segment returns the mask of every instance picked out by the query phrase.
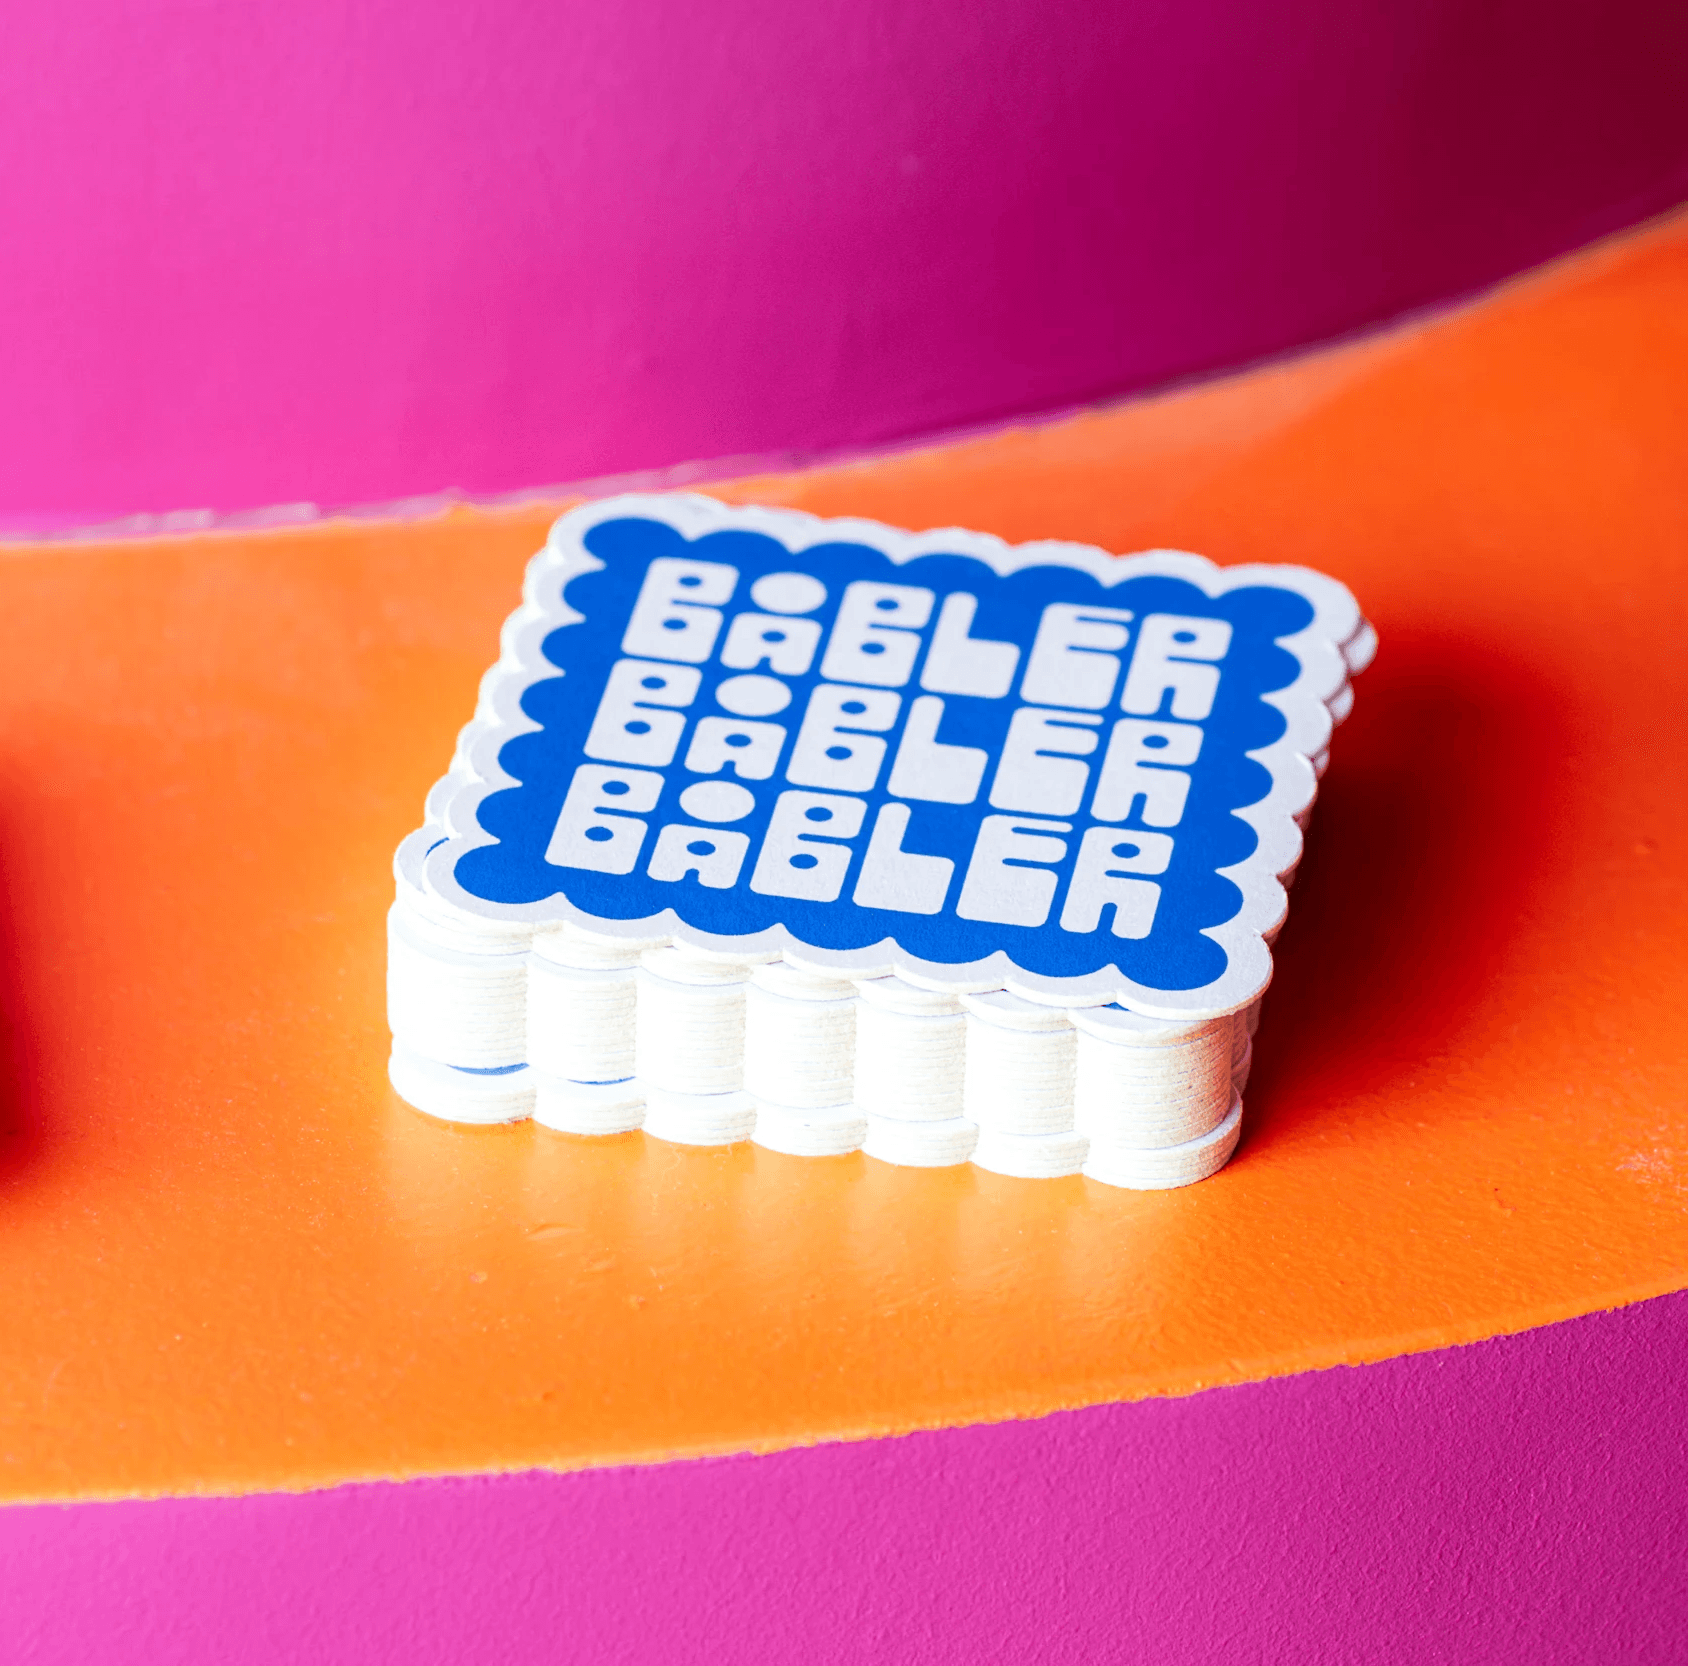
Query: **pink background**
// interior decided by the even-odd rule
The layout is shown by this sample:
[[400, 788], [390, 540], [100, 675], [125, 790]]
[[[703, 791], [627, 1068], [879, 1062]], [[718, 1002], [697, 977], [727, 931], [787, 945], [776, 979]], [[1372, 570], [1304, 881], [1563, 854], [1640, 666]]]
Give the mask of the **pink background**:
[[37, 1666], [305, 1666], [607, 1663], [958, 1666], [1001, 1660], [1050, 1666], [1376, 1663], [1380, 1666], [1672, 1666], [1682, 1660], [1688, 1584], [1688, 1294], [1519, 1336], [1375, 1365], [1010, 1424], [747, 1458], [560, 1476], [534, 1474], [345, 1488], [313, 1495], [0, 1510], [0, 1587], [6, 1592], [7, 1659]]
[[1309, 342], [1494, 279], [1674, 202], [1688, 183], [1688, 9], [1675, 0], [1287, 0], [786, 0], [299, 0], [259, 7], [242, 0], [6, 0], [0, 37], [0, 526], [56, 526], [145, 510], [379, 500], [455, 486], [486, 493], [704, 458], [849, 447], [1098, 398]]
[[[1678, 201], [1688, 184], [1688, 9], [1675, 0], [1287, 0], [802, 0], [469, 0], [197, 0], [6, 0], [0, 34], [0, 527], [51, 527], [170, 507], [365, 502], [454, 487], [488, 493], [707, 458], [844, 449], [1097, 399], [1314, 341], [1481, 285]], [[1100, 1661], [1659, 1662], [1679, 1660], [1688, 1595], [1688, 1296], [1523, 1336], [1379, 1365], [1021, 1424], [650, 1470], [431, 1481], [294, 1496], [0, 1510], [6, 1658], [61, 1663], [682, 1661]]]

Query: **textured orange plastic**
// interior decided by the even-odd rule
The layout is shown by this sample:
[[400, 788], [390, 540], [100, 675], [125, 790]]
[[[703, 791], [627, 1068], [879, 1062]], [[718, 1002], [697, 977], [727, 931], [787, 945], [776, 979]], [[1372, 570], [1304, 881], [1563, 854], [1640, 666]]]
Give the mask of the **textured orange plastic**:
[[0, 849], [9, 1139], [0, 1147], [0, 1497], [304, 1487], [351, 1478], [652, 1459], [1006, 1418], [1433, 1348], [1608, 1306], [1688, 1283], [1688, 837], [1688, 536], [1688, 226], [1681, 221], [1571, 262], [1448, 318], [1171, 397], [889, 459], [737, 485], [726, 494], [894, 520], [1316, 565], [1353, 585], [1385, 644], [1336, 747], [1266, 1012], [1241, 1152], [1216, 1180], [1166, 1195], [835, 1160], [435, 1125], [398, 1103], [384, 1083], [383, 932], [391, 853], [449, 752], [551, 508], [14, 551], [0, 558]]

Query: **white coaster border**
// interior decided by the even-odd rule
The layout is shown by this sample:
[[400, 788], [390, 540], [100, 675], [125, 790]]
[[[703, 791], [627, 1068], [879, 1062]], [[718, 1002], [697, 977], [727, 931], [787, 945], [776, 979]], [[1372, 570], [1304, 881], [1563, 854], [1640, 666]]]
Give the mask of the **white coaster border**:
[[[701, 495], [632, 493], [584, 504], [560, 517], [526, 571], [522, 605], [504, 622], [500, 657], [483, 678], [476, 715], [460, 734], [451, 768], [428, 795], [426, 825], [401, 843], [395, 865], [454, 915], [497, 927], [571, 922], [609, 941], [664, 939], [718, 956], [765, 958], [776, 955], [844, 977], [895, 975], [921, 987], [958, 994], [1002, 990], [1057, 1007], [1116, 1004], [1157, 1019], [1215, 1018], [1245, 1006], [1264, 993], [1273, 972], [1269, 943], [1288, 913], [1282, 878], [1301, 858], [1303, 820], [1318, 790], [1314, 760], [1328, 749], [1337, 709], [1346, 714], [1349, 678], [1369, 664], [1377, 639], [1346, 585], [1307, 568], [1259, 563], [1220, 568], [1202, 556], [1166, 549], [1119, 557], [1092, 546], [1050, 540], [1011, 545], [991, 535], [951, 527], [914, 533], [858, 518], [822, 519], [797, 510], [727, 505]], [[584, 534], [602, 522], [633, 516], [660, 520], [691, 539], [726, 528], [773, 536], [796, 556], [819, 543], [864, 542], [899, 565], [928, 554], [973, 556], [1001, 577], [1034, 566], [1063, 566], [1086, 573], [1108, 589], [1146, 575], [1179, 578], [1213, 597], [1258, 584], [1293, 591], [1311, 604], [1315, 616], [1303, 630], [1276, 640], [1301, 666], [1295, 682], [1261, 698], [1284, 713], [1286, 733], [1271, 745], [1246, 754], [1269, 770], [1271, 787], [1259, 801], [1231, 812], [1255, 829], [1257, 846], [1246, 860], [1215, 871], [1239, 886], [1243, 903], [1231, 920], [1202, 930], [1227, 953], [1226, 972], [1201, 988], [1171, 992], [1138, 982], [1111, 966], [1073, 978], [1025, 971], [1003, 950], [974, 961], [948, 964], [913, 956], [890, 937], [860, 950], [830, 950], [807, 944], [782, 924], [744, 935], [713, 934], [692, 927], [672, 907], [638, 920], [609, 920], [579, 909], [560, 893], [535, 903], [499, 904], [476, 898], [456, 884], [454, 866], [470, 850], [497, 842], [477, 821], [482, 800], [519, 784], [498, 762], [507, 742], [543, 727], [521, 711], [520, 699], [535, 682], [567, 674], [541, 652], [551, 632], [586, 620], [564, 597], [571, 579], [606, 566], [584, 548]]]

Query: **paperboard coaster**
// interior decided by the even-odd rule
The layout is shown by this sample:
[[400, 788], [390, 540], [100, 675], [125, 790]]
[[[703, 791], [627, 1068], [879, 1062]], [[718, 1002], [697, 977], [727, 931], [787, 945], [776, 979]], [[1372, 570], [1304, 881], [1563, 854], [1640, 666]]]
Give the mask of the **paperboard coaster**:
[[[706, 1145], [754, 1136], [770, 1148], [819, 1156], [852, 1149], [916, 1165], [972, 1159], [1009, 1174], [1136, 1173], [1116, 1152], [1185, 1152], [1223, 1127], [1253, 1058], [1245, 1012], [1262, 996], [1334, 724], [1346, 716], [1376, 638], [1344, 586], [1300, 567], [1222, 567], [1178, 551], [1121, 557], [1067, 543], [1017, 545], [956, 529], [923, 533], [679, 496], [623, 496], [574, 510], [553, 527], [422, 828], [401, 846], [390, 952], [393, 1030], [408, 1052], [462, 1069], [529, 1065], [548, 1082], [638, 1080], [647, 1134]], [[598, 1101], [546, 1086], [546, 1124], [584, 1133]], [[1202, 1158], [1145, 1157], [1143, 1173], [1193, 1173]], [[630, 1127], [632, 1101], [601, 1114]]]

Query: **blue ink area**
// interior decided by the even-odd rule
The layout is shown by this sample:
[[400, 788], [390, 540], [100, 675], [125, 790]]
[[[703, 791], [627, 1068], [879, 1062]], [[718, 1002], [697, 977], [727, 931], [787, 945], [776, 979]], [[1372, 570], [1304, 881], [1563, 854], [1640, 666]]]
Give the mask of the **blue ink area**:
[[[572, 579], [567, 596], [586, 621], [551, 632], [543, 652], [565, 674], [533, 683], [522, 708], [542, 728], [505, 744], [499, 762], [520, 785], [491, 794], [480, 804], [479, 824], [496, 842], [463, 854], [455, 878], [468, 893], [497, 904], [527, 904], [561, 893], [579, 909], [602, 918], [635, 920], [672, 908], [697, 930], [743, 936], [781, 924], [810, 945], [841, 950], [866, 948], [891, 937], [915, 955], [938, 963], [968, 963], [1004, 949], [1025, 970], [1052, 977], [1080, 977], [1112, 965], [1142, 985], [1171, 991], [1202, 987], [1224, 974], [1226, 952], [1201, 932], [1237, 914], [1241, 891], [1215, 871], [1246, 859], [1257, 845], [1253, 829], [1230, 812], [1260, 801], [1270, 790], [1270, 771], [1245, 755], [1282, 737], [1286, 720], [1261, 697], [1290, 685], [1299, 673], [1296, 658], [1276, 642], [1311, 623], [1312, 604], [1292, 590], [1256, 586], [1213, 598], [1181, 580], [1150, 575], [1107, 587], [1075, 568], [1035, 567], [1004, 577], [970, 556], [928, 555], [900, 565], [866, 544], [837, 543], [794, 554], [768, 535], [723, 529], [692, 541], [659, 520], [625, 519], [594, 526], [584, 540], [605, 569]], [[860, 580], [919, 586], [978, 597], [972, 637], [1017, 643], [1023, 651], [1009, 698], [946, 696], [940, 741], [985, 748], [992, 759], [976, 802], [961, 806], [907, 799], [912, 815], [902, 848], [912, 853], [950, 857], [956, 865], [943, 913], [923, 915], [859, 907], [850, 900], [910, 704], [920, 694], [918, 665], [907, 687], [876, 789], [859, 794], [869, 805], [841, 896], [831, 904], [756, 894], [748, 883], [777, 796], [791, 787], [783, 773], [825, 650], [826, 633], [808, 674], [783, 678], [794, 698], [778, 719], [790, 730], [779, 768], [766, 782], [689, 773], [682, 765], [696, 719], [723, 713], [712, 694], [734, 672], [711, 660], [671, 764], [634, 872], [621, 877], [556, 866], [543, 859], [612, 665], [649, 562], [661, 556], [728, 562], [742, 574], [725, 614], [756, 610], [749, 588], [766, 573], [803, 571], [825, 582], [828, 600], [811, 614], [828, 634], [847, 583]], [[954, 911], [980, 822], [995, 811], [986, 800], [1042, 610], [1052, 601], [1130, 609], [1138, 620], [1157, 612], [1227, 620], [1233, 628], [1183, 817], [1171, 832], [1175, 849], [1148, 937], [1115, 938], [1108, 909], [1094, 932], [1078, 935], [1058, 926], [1060, 909], [1088, 814], [1052, 817], [1072, 824], [1054, 905], [1046, 924], [1033, 928], [960, 919]], [[693, 874], [677, 882], [654, 881], [643, 872], [662, 824], [693, 821], [678, 808], [680, 792], [702, 780], [733, 780], [754, 794], [756, 808], [730, 829], [750, 835], [751, 847], [737, 885], [723, 891], [702, 887]], [[1118, 706], [1118, 685], [1091, 763], [1087, 807]], [[1136, 626], [1121, 659], [1128, 668]], [[1136, 817], [1118, 825], [1124, 842]]]

